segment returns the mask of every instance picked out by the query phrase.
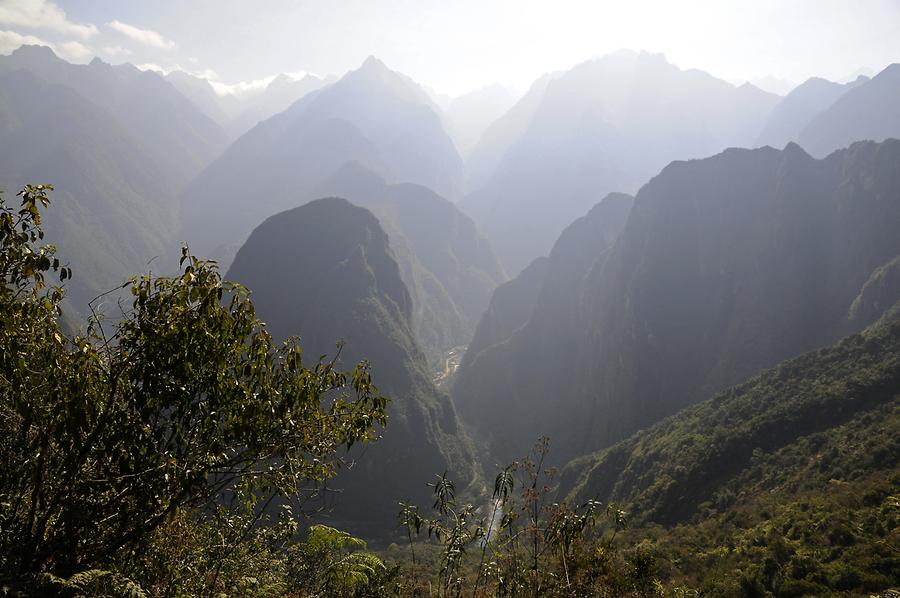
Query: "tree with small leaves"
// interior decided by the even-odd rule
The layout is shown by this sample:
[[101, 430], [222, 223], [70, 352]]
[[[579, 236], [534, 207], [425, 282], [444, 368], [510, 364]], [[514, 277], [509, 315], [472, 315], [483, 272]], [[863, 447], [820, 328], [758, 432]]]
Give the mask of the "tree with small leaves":
[[[377, 392], [365, 361], [351, 371], [339, 371], [331, 359], [305, 360], [296, 339], [277, 345], [256, 315], [246, 288], [223, 281], [214, 262], [202, 261], [183, 248], [179, 274], [171, 277], [136, 276], [125, 283], [133, 298], [113, 327], [96, 314], [82, 335], [67, 335], [60, 326], [63, 282], [73, 275], [43, 240], [40, 211], [49, 205], [48, 184], [24, 188], [21, 209], [13, 210], [0, 198], [0, 576], [7, 587], [26, 587], [43, 575], [63, 579], [91, 570], [136, 571], [154, 533], [185, 512], [200, 520], [224, 508], [243, 514], [249, 530], [260, 525], [267, 501], [288, 504], [337, 472], [344, 448], [374, 440], [386, 420], [386, 399]], [[60, 285], [50, 285], [47, 275], [57, 273]]]

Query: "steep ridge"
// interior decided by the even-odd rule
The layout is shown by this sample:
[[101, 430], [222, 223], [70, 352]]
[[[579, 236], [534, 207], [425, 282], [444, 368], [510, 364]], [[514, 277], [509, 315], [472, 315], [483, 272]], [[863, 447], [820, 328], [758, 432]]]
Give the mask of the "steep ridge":
[[106, 111], [125, 130], [142, 145], [144, 149], [160, 167], [174, 187], [178, 188], [194, 176], [223, 150], [227, 141], [224, 131], [180, 92], [155, 72], [141, 71], [129, 64], [112, 66], [95, 58], [89, 65], [74, 65], [57, 58], [50, 48], [40, 46], [23, 46], [7, 57], [0, 57], [0, 70], [27, 70], [48, 82], [66, 86]]
[[5, 141], [0, 148], [0, 182], [7, 204], [16, 205], [15, 193], [24, 185], [31, 183], [52, 183], [56, 189], [50, 196], [54, 208], [48, 211], [43, 222], [48, 241], [56, 244], [61, 255], [67, 255], [75, 275], [67, 284], [67, 311], [82, 315], [89, 314], [88, 302], [101, 293], [119, 286], [128, 276], [147, 270], [149, 260], [157, 256], [164, 257], [177, 250], [172, 236], [178, 224], [171, 207], [177, 194], [166, 174], [144, 150], [141, 144], [104, 110], [64, 85], [50, 84], [26, 70], [0, 71], [0, 136]]
[[[495, 171], [507, 150], [526, 132], [542, 100], [547, 86], [559, 73], [548, 73], [538, 78], [524, 95], [506, 112], [486, 128], [477, 142], [470, 151], [465, 162], [466, 191], [470, 192], [479, 189], [485, 185]], [[467, 210], [477, 219], [477, 210], [482, 206], [464, 200]]]
[[[588, 277], [571, 301], [580, 307], [577, 329], [565, 339], [573, 359], [541, 373], [546, 378], [539, 386], [523, 380], [521, 372], [535, 369], [533, 353], [499, 345], [480, 369], [460, 369], [455, 395], [465, 418], [477, 408], [482, 428], [492, 435], [504, 454], [521, 454], [535, 436], [555, 432], [556, 454], [563, 460], [607, 446], [635, 431], [781, 361], [829, 343], [854, 329], [846, 314], [872, 272], [900, 253], [900, 240], [894, 228], [900, 217], [900, 141], [859, 143], [817, 161], [793, 143], [785, 149], [729, 150], [709, 159], [672, 163], [640, 190], [625, 227], [606, 257], [581, 275]], [[511, 410], [530, 414], [531, 422], [509, 431], [502, 414]], [[529, 323], [550, 331], [563, 327], [552, 310], [537, 321], [537, 310]], [[568, 420], [568, 427], [549, 428], [546, 422]]]
[[793, 143], [784, 150], [730, 150], [707, 160], [673, 163], [641, 190], [627, 227], [603, 269], [592, 272], [587, 310], [592, 323], [583, 348], [579, 386], [589, 404], [592, 422], [585, 437], [585, 445], [603, 446], [676, 410], [788, 358], [830, 343], [846, 333], [846, 311], [873, 270], [900, 253], [900, 240], [889, 223], [900, 222], [900, 141], [880, 144], [860, 143], [818, 162]]
[[871, 79], [856, 86], [844, 94], [827, 109], [814, 118], [801, 132], [798, 142], [815, 157], [822, 157], [855, 141], [866, 140], [881, 141], [890, 138], [900, 138], [900, 72], [900, 64], [891, 64]]
[[431, 362], [437, 362], [449, 349], [469, 343], [479, 319], [487, 307], [494, 289], [507, 279], [488, 242], [477, 230], [473, 222], [453, 204], [425, 187], [413, 184], [388, 185], [385, 181], [356, 163], [348, 163], [318, 190], [318, 195], [342, 197], [373, 212], [388, 235], [404, 281], [412, 296], [413, 304], [411, 320], [417, 340]]
[[518, 97], [513, 90], [496, 83], [472, 91], [454, 98], [447, 107], [443, 114], [448, 131], [462, 156], [467, 157], [478, 142], [483, 132], [499, 118], [505, 114], [517, 101]]
[[407, 182], [421, 184], [452, 200], [459, 198], [462, 184], [462, 163], [452, 141], [444, 129], [437, 109], [419, 85], [406, 76], [388, 69], [386, 65], [374, 57], [369, 57], [358, 70], [352, 71], [322, 93], [320, 97], [309, 106], [309, 117], [321, 120], [332, 118], [348, 119], [359, 127], [365, 136], [373, 141], [388, 164], [394, 177], [390, 182]]
[[[332, 516], [350, 530], [389, 534], [395, 526], [398, 499], [427, 500], [427, 486], [408, 483], [412, 480], [426, 481], [447, 469], [466, 483], [476, 478], [470, 444], [459, 423], [451, 400], [432, 386], [425, 360], [415, 341], [410, 323], [412, 303], [384, 231], [370, 212], [341, 199], [330, 198], [316, 201], [271, 217], [257, 227], [238, 252], [226, 277], [250, 288], [257, 311], [275, 337], [299, 336], [306, 356], [334, 355], [336, 340], [346, 341], [338, 363], [348, 368], [362, 358], [370, 361], [374, 379], [381, 392], [390, 398], [389, 421], [382, 440], [368, 447], [352, 467], [339, 475], [334, 485], [342, 489]], [[277, 271], [270, 266], [275, 259], [281, 264]]]
[[779, 98], [747, 84], [737, 87], [699, 71], [682, 71], [659, 55], [621, 51], [596, 60], [588, 61], [549, 81], [526, 129], [508, 149], [487, 184], [466, 197], [461, 206], [470, 213], [493, 244], [509, 274], [515, 275], [536, 257], [547, 253], [563, 228], [611, 191], [632, 191], [673, 159], [704, 157], [728, 147], [749, 145], [756, 139], [763, 122]]
[[[558, 409], [560, 380], [569, 376], [579, 348], [575, 342], [584, 326], [582, 303], [588, 273], [602, 262], [624, 226], [634, 199], [627, 195], [615, 193], [608, 196], [565, 230], [544, 263], [538, 260], [507, 285], [498, 289], [460, 366], [453, 392], [463, 418], [489, 440], [492, 450], [502, 461], [518, 458], [539, 435], [563, 438], [578, 433], [582, 414]], [[496, 314], [515, 303], [522, 303], [502, 317], [511, 319], [505, 324]], [[522, 296], [506, 299], [510, 291], [523, 291]], [[522, 322], [516, 322], [516, 313], [521, 314]], [[532, 299], [532, 289], [538, 289]]]
[[848, 314], [849, 326], [857, 329], [874, 323], [888, 311], [900, 297], [900, 255], [875, 270], [863, 286], [860, 292], [851, 305]]
[[225, 127], [231, 119], [228, 111], [232, 106], [228, 98], [218, 96], [208, 80], [176, 69], [163, 77], [205, 114], [220, 126]]
[[489, 305], [479, 321], [470, 345], [461, 362], [461, 367], [467, 367], [478, 353], [484, 349], [505, 341], [529, 321], [547, 276], [548, 258], [542, 257], [536, 259], [515, 278], [497, 287], [493, 294]]
[[[842, 425], [856, 417], [885, 405], [900, 406], [900, 320], [889, 318], [862, 333], [851, 336], [830, 347], [814, 351], [785, 362], [654, 425], [605, 450], [573, 461], [564, 472], [560, 486], [578, 497], [595, 496], [624, 504], [642, 520], [670, 524], [690, 519], [704, 502], [713, 499], [717, 491], [738, 479], [751, 464], [755, 451], [771, 454], [802, 439]], [[886, 465], [898, 465], [898, 456], [895, 452]]]
[[409, 182], [423, 185], [450, 199], [457, 197], [461, 186], [461, 161], [435, 110], [421, 88], [404, 76], [389, 70], [378, 60], [370, 58], [362, 66], [326, 88], [309, 93], [283, 112], [259, 124], [240, 138], [190, 185], [184, 195], [185, 234], [200, 254], [209, 254], [222, 245], [239, 244], [256, 224], [273, 214], [314, 198], [314, 193], [346, 163], [354, 161], [390, 182]]
[[225, 129], [234, 139], [245, 133], [258, 123], [271, 117], [287, 109], [294, 103], [312, 92], [320, 89], [329, 84], [328, 80], [309, 74], [295, 80], [281, 73], [262, 92], [241, 102], [244, 106]]
[[854, 81], [843, 84], [837, 83], [820, 78], [812, 78], [797, 87], [779, 101], [770, 114], [756, 143], [757, 146], [768, 145], [777, 148], [782, 148], [789, 142], [798, 140], [803, 129], [817, 116], [829, 107], [848, 91], [868, 81], [868, 77], [860, 76]]
[[780, 596], [831, 595], [835, 588], [854, 595], [869, 595], [897, 585], [896, 549], [896, 493], [900, 486], [900, 314], [897, 308], [873, 326], [830, 347], [797, 357], [662, 421], [605, 450], [570, 463], [563, 471], [559, 488], [574, 501], [590, 497], [611, 502], [628, 512], [637, 537], [652, 536], [657, 551], [670, 557], [675, 575], [711, 595], [758, 595], [759, 589]]
[[372, 171], [384, 173], [386, 168], [376, 147], [352, 124], [336, 119], [320, 122], [302, 120], [304, 105], [311, 99], [308, 95], [288, 110], [259, 124], [235, 142], [184, 191], [182, 205], [185, 237], [198, 254], [219, 258], [229, 254], [228, 246], [239, 247], [256, 225], [275, 213], [305, 203], [322, 183], [322, 177], [332, 174], [348, 161], [357, 161]]

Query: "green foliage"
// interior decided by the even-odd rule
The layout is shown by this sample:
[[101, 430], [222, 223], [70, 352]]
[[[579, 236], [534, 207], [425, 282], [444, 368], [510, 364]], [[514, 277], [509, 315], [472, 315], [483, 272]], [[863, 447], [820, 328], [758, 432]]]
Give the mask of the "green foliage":
[[43, 593], [76, 598], [86, 597], [97, 598], [146, 598], [147, 594], [139, 585], [112, 572], [104, 570], [91, 569], [74, 574], [66, 580], [50, 574], [44, 574], [38, 577], [36, 588], [39, 593]]
[[[574, 258], [557, 266], [552, 256], [545, 285], [556, 302], [538, 301], [527, 325], [505, 342], [482, 352], [472, 343], [472, 368], [461, 367], [455, 389], [462, 415], [480, 427], [495, 451], [522, 451], [521, 443], [537, 433], [554, 437], [556, 454], [567, 460], [602, 449], [785, 360], [832, 343], [847, 334], [860, 331], [875, 306], [887, 307], [880, 292], [899, 288], [886, 277], [867, 293], [861, 320], [847, 321], [847, 311], [874, 269], [899, 255], [900, 189], [896, 175], [900, 162], [900, 142], [889, 140], [881, 143], [861, 142], [817, 162], [794, 143], [785, 148], [731, 149], [705, 159], [673, 163], [642, 187], [623, 230], [607, 252], [591, 251], [587, 242], [571, 247]], [[550, 280], [551, 272], [568, 272], [566, 286]], [[554, 254], [573, 238], [567, 231], [557, 242]], [[516, 413], [516, 426], [506, 424], [510, 413]]]
[[[45, 275], [54, 272], [66, 280], [71, 272], [54, 257], [54, 247], [41, 244], [40, 209], [48, 204], [47, 186], [28, 186], [22, 193], [22, 207], [17, 213], [0, 201], [0, 430], [0, 574], [10, 587], [27, 587], [49, 575], [75, 585], [89, 583], [76, 575], [93, 570], [118, 572], [141, 570], [153, 535], [182, 517], [201, 528], [218, 517], [218, 530], [232, 516], [240, 538], [255, 535], [272, 497], [300, 501], [314, 483], [332, 476], [340, 464], [339, 451], [374, 438], [377, 427], [386, 424], [386, 400], [377, 393], [365, 362], [349, 372], [338, 371], [332, 362], [319, 361], [308, 367], [295, 340], [276, 345], [259, 320], [244, 288], [221, 280], [214, 263], [199, 260], [183, 249], [180, 275], [171, 278], [137, 277], [127, 282], [134, 300], [114, 327], [95, 315], [85, 336], [66, 337], [59, 324], [63, 288], [46, 286]], [[90, 577], [90, 584], [100, 583], [105, 574]], [[215, 575], [201, 568], [201, 578]]]
[[757, 461], [722, 487], [732, 497], [726, 505], [707, 504], [693, 520], [671, 528], [648, 526], [628, 532], [627, 542], [650, 541], [664, 558], [663, 577], [685, 583], [716, 596], [737, 593], [740, 583], [780, 596], [825, 595], [841, 592], [864, 596], [896, 586], [900, 580], [900, 516], [895, 497], [900, 488], [900, 475], [896, 463], [897, 450], [889, 448], [890, 460], [880, 455], [887, 447], [893, 447], [900, 422], [900, 407], [892, 403], [826, 432], [809, 436], [773, 453], [760, 455]]
[[383, 561], [375, 554], [367, 551], [367, 546], [364, 541], [339, 530], [323, 525], [315, 525], [309, 528], [306, 539], [290, 549], [287, 555], [287, 577], [290, 591], [306, 596], [338, 597], [343, 596], [391, 596], [391, 579], [397, 571], [390, 571]]
[[[608, 449], [571, 463], [563, 473], [564, 484], [576, 496], [601, 496], [622, 502], [647, 521], [671, 524], [687, 521], [708, 501], [729, 503], [729, 491], [722, 486], [766, 455], [809, 437], [845, 424], [854, 417], [895, 401], [900, 383], [900, 320], [895, 319], [873, 327], [864, 333], [846, 338], [833, 346], [787, 361], [694, 407], [688, 409]], [[865, 469], [888, 469], [896, 465], [896, 429], [885, 436], [871, 436], [870, 454], [859, 454]], [[799, 457], [808, 457], [819, 452], [811, 437]], [[868, 459], [880, 454], [881, 464]], [[831, 475], [843, 477], [836, 469]]]
[[[409, 552], [387, 551], [399, 564], [369, 550], [365, 541], [332, 527], [312, 524], [299, 534], [303, 502], [340, 468], [343, 450], [371, 441], [386, 422], [386, 400], [375, 390], [365, 361], [348, 373], [321, 357], [307, 367], [295, 339], [274, 343], [242, 286], [221, 281], [215, 266], [183, 250], [179, 275], [170, 278], [134, 277], [124, 285], [133, 297], [116, 325], [95, 313], [84, 336], [69, 336], [60, 327], [64, 289], [51, 283], [51, 274], [66, 282], [72, 273], [43, 240], [40, 211], [48, 205], [49, 186], [27, 186], [19, 210], [0, 207], [0, 595], [109, 596], [395, 597], [400, 596], [726, 596], [887, 595], [900, 584], [900, 377], [900, 320], [887, 315], [863, 334], [786, 363], [565, 470], [561, 483], [547, 461], [549, 441], [542, 438], [530, 455], [502, 469], [481, 506], [467, 502], [446, 470], [433, 483], [430, 515], [411, 504], [401, 505], [400, 521], [409, 542]], [[578, 490], [566, 500], [556, 499], [556, 485]]]
[[701, 589], [704, 595], [870, 595], [900, 585], [900, 521], [891, 501], [900, 491], [900, 320], [886, 316], [876, 325], [833, 346], [789, 361], [593, 456], [572, 463], [563, 473], [562, 490], [576, 489], [569, 497], [594, 495], [620, 501], [635, 515], [635, 527], [625, 535], [627, 544], [648, 544], [659, 555], [660, 579]]
[[[180, 119], [181, 111], [171, 104], [154, 117], [138, 117], [137, 101], [146, 107], [162, 100], [158, 92], [168, 87], [160, 80], [154, 90], [122, 94], [128, 83], [118, 77], [133, 72], [125, 67], [102, 68], [68, 65], [45, 49], [45, 69], [36, 69], [34, 63], [15, 64], [15, 57], [0, 58], [0, 110], [8, 111], [0, 122], [0, 136], [5, 140], [0, 152], [0, 187], [10, 192], [51, 172], [55, 183], [54, 206], [40, 224], [49, 239], [77, 272], [77, 278], [66, 282], [65, 315], [74, 324], [89, 316], [88, 301], [135, 273], [144, 271], [154, 255], [167, 262], [177, 259], [178, 210], [176, 172], [187, 178], [201, 165], [189, 159], [171, 159], [184, 154], [170, 145], [164, 157], [149, 147], [147, 136], [129, 134], [130, 125], [156, 133], [169, 128], [168, 138], [203, 136], [194, 124]], [[103, 103], [129, 103], [120, 112]], [[175, 168], [163, 167], [160, 157]]]
[[847, 315], [849, 322], [857, 326], [868, 326], [876, 321], [900, 300], [900, 255], [882, 266], [874, 270], [851, 305]]
[[[612, 504], [604, 509], [598, 501], [590, 500], [580, 505], [550, 502], [553, 470], [544, 466], [550, 442], [542, 438], [529, 456], [502, 469], [496, 476], [492, 495], [487, 509], [457, 502], [454, 483], [443, 473], [433, 485], [433, 517], [422, 516], [416, 507], [401, 505], [400, 524], [407, 529], [413, 563], [411, 584], [415, 595], [444, 596], [585, 596], [590, 595], [631, 596], [656, 595], [662, 588], [654, 576], [656, 572], [655, 556], [646, 550], [620, 551], [615, 538], [627, 527], [627, 515]], [[435, 545], [439, 547], [439, 565], [420, 578], [412, 536], [422, 534], [425, 529], [429, 543], [419, 545], [420, 553], [432, 553]]]

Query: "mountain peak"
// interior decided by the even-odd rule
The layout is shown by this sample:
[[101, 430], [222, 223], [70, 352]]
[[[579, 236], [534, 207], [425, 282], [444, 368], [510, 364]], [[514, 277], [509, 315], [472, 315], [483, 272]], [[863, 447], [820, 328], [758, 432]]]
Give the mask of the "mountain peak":
[[386, 65], [385, 63], [373, 55], [369, 55], [358, 70], [366, 72], [392, 72]]
[[621, 48], [601, 57], [599, 60], [609, 62], [631, 64], [641, 63], [646, 64], [669, 64], [663, 53], [655, 53], [642, 50], [638, 51], [627, 48]]
[[783, 152], [786, 156], [800, 156], [811, 159], [811, 156], [797, 143], [793, 141], [789, 141], [784, 147]]
[[[120, 72], [127, 70], [136, 71], [141, 70], [130, 63], [124, 63], [115, 67], [111, 64], [104, 61], [100, 57], [95, 57], [89, 62], [88, 67], [94, 69], [116, 69]], [[141, 72], [157, 72], [155, 71], [147, 70]]]
[[59, 58], [49, 46], [32, 44], [27, 44], [19, 47], [13, 51], [11, 55], [19, 57], [32, 56], [40, 56], [46, 58]]
[[411, 78], [406, 75], [391, 69], [383, 62], [374, 56], [369, 56], [358, 69], [350, 71], [339, 80], [334, 89], [352, 89], [354, 94], [370, 94], [378, 90], [378, 93], [385, 93], [412, 103], [423, 104], [430, 107], [437, 113], [438, 109], [421, 86]]
[[[900, 77], [900, 63], [892, 63], [886, 67], [876, 75], [872, 79], [882, 79], [896, 77]], [[860, 75], [861, 77], [865, 75]]]
[[50, 47], [42, 45], [22, 45], [11, 53], [10, 58], [20, 63], [27, 68], [30, 68], [42, 64], [46, 65], [63, 62]]
[[341, 80], [361, 81], [367, 84], [378, 83], [390, 81], [399, 81], [404, 78], [398, 73], [392, 70], [383, 62], [374, 56], [369, 56], [357, 69], [349, 71]]
[[270, 82], [269, 86], [281, 85], [288, 84], [294, 81], [294, 79], [285, 73], [280, 73]]

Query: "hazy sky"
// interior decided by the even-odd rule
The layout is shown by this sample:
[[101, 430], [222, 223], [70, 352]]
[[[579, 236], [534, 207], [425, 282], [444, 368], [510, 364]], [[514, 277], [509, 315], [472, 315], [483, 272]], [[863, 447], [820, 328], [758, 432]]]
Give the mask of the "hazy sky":
[[840, 80], [863, 66], [877, 71], [900, 58], [900, 0], [619, 0], [301, 0], [0, 0], [0, 52], [5, 53], [24, 42], [45, 41], [70, 60], [87, 61], [95, 54], [110, 62], [152, 63], [168, 69], [178, 66], [230, 84], [262, 79], [278, 72], [308, 71], [341, 75], [373, 53], [392, 67], [443, 93], [456, 94], [496, 81], [524, 89], [542, 72], [569, 68], [579, 62], [621, 48], [661, 52], [681, 68], [699, 68], [731, 81], [771, 76], [799, 82], [814, 74]]

